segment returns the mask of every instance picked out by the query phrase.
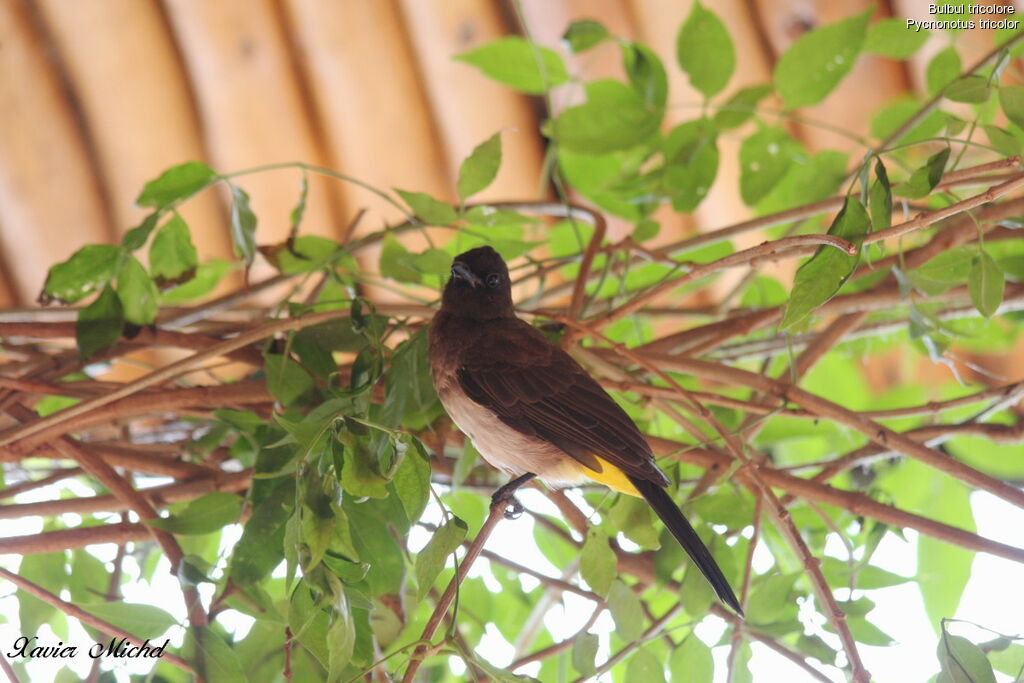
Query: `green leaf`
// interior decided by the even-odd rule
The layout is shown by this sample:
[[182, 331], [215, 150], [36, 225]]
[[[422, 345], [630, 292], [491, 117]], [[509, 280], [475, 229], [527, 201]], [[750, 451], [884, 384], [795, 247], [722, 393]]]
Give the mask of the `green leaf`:
[[646, 46], [638, 43], [622, 42], [620, 46], [623, 60], [623, 65], [631, 86], [638, 96], [643, 104], [649, 107], [664, 108], [666, 103], [668, 88], [667, 75], [660, 59], [656, 53]]
[[977, 103], [985, 102], [992, 92], [987, 78], [977, 75], [968, 75], [955, 80], [947, 86], [943, 92], [946, 98], [954, 102]]
[[[922, 534], [918, 540], [918, 585], [922, 595], [929, 620], [937, 630], [942, 618], [955, 614], [971, 574], [974, 553]], [[906, 462], [902, 467], [905, 473], [904, 480], [911, 483], [917, 489], [921, 502], [917, 511], [934, 519], [971, 532], [976, 529], [970, 503], [970, 490], [962, 484], [941, 473], [936, 472], [917, 462]]]
[[[885, 107], [872, 117], [870, 125], [870, 132], [872, 137], [881, 140], [887, 139], [916, 114], [921, 107], [921, 103], [912, 98], [900, 98]], [[936, 110], [927, 115], [924, 119], [904, 132], [901, 137], [893, 141], [905, 144], [919, 142], [938, 135], [947, 126], [949, 119], [947, 115], [940, 111]]]
[[[91, 603], [76, 603], [76, 606], [93, 615], [125, 630], [142, 639], [155, 639], [165, 634], [168, 629], [177, 624], [176, 620], [168, 612], [152, 605], [117, 602], [95, 602]], [[159, 643], [153, 645], [158, 647]]]
[[414, 257], [392, 234], [388, 234], [383, 241], [379, 263], [379, 271], [381, 276], [391, 278], [403, 282], [419, 283], [422, 279], [420, 273], [416, 267], [416, 262]]
[[958, 77], [961, 72], [962, 66], [960, 57], [954, 46], [949, 46], [937, 53], [929, 62], [926, 68], [926, 84], [929, 94], [935, 95]]
[[93, 302], [78, 312], [76, 324], [76, 342], [81, 358], [88, 358], [114, 344], [121, 335], [124, 322], [124, 315], [120, 299], [108, 284]]
[[1021, 140], [1009, 132], [997, 126], [991, 125], [982, 125], [983, 129], [991, 145], [1001, 154], [1008, 156], [1020, 155], [1022, 149]]
[[754, 115], [757, 104], [772, 92], [772, 87], [768, 85], [758, 85], [741, 89], [732, 95], [717, 111], [713, 120], [719, 130], [726, 130], [738, 127], [747, 121]]
[[1002, 302], [1005, 283], [1002, 270], [996, 262], [986, 251], [982, 250], [974, 261], [968, 276], [968, 289], [973, 304], [978, 311], [987, 318], [995, 314]]
[[916, 269], [906, 274], [915, 287], [930, 296], [938, 295], [956, 285], [964, 283], [972, 266], [975, 255], [975, 249], [966, 247], [957, 247], [940, 253]]
[[676, 56], [681, 69], [688, 74], [691, 84], [706, 97], [711, 97], [721, 91], [727, 84], [735, 68], [735, 50], [728, 31], [723, 23], [715, 13], [705, 8], [699, 1], [695, 1], [688, 17], [681, 27], [676, 43]]
[[637, 223], [631, 236], [634, 241], [641, 243], [657, 236], [660, 231], [660, 224], [656, 221], [649, 219], [643, 219]]
[[823, 100], [852, 69], [865, 38], [867, 24], [874, 11], [873, 7], [862, 13], [813, 30], [800, 37], [781, 56], [774, 69], [775, 86], [787, 109], [791, 109], [813, 105]]
[[663, 112], [649, 108], [632, 88], [620, 82], [612, 80], [599, 80], [587, 84], [587, 103], [567, 109], [545, 127], [544, 133], [570, 151], [592, 154], [603, 154], [629, 148], [644, 142], [656, 132]]
[[[68, 582], [65, 551], [27, 555], [21, 558], [18, 570], [20, 574], [52, 593], [59, 595]], [[27, 633], [35, 634], [42, 624], [47, 623], [54, 625], [53, 617], [56, 611], [55, 607], [23, 591], [19, 591], [17, 601], [20, 626]]]
[[446, 251], [435, 248], [431, 248], [420, 254], [413, 256], [412, 261], [414, 265], [415, 269], [425, 274], [430, 274], [442, 276], [447, 276], [450, 271], [452, 258]]
[[127, 231], [122, 238], [122, 246], [126, 249], [133, 251], [143, 246], [148, 239], [150, 234], [155, 227], [162, 213], [158, 210], [147, 215], [139, 225]]
[[569, 75], [560, 56], [551, 49], [537, 45], [517, 36], [509, 36], [493, 41], [473, 50], [457, 55], [455, 59], [477, 67], [490, 78], [522, 92], [530, 94], [542, 94], [551, 88], [566, 82]]
[[[754, 206], [758, 214], [765, 214], [792, 208], [834, 196], [842, 184], [847, 173], [848, 156], [839, 152], [827, 149], [810, 156], [794, 153], [792, 164], [781, 180], [772, 189], [768, 194]], [[794, 143], [794, 152], [798, 148]]]
[[187, 281], [168, 290], [161, 294], [161, 302], [165, 304], [186, 302], [200, 298], [213, 291], [219, 283], [234, 267], [230, 262], [218, 258], [198, 266], [193, 277]]
[[584, 154], [573, 152], [561, 146], [557, 151], [560, 170], [565, 179], [572, 187], [604, 210], [634, 222], [642, 219], [647, 214], [635, 203], [636, 193], [620, 191], [621, 184], [625, 181], [639, 176], [641, 166], [649, 155], [646, 145], [608, 154]]
[[189, 197], [213, 182], [217, 177], [216, 173], [204, 163], [192, 161], [173, 167], [165, 171], [157, 178], [147, 183], [136, 201], [137, 206], [147, 206], [162, 209], [171, 204]]
[[954, 115], [946, 113], [945, 115], [947, 120], [945, 126], [946, 132], [948, 136], [953, 137], [957, 136], [967, 127], [967, 122], [960, 118]]
[[241, 188], [233, 184], [229, 184], [232, 197], [232, 203], [230, 215], [231, 235], [236, 254], [244, 259], [246, 265], [250, 266], [255, 256], [256, 250], [255, 232], [257, 223], [257, 219], [250, 207], [248, 194]]
[[702, 520], [711, 524], [720, 524], [732, 529], [741, 529], [750, 524], [753, 516], [753, 504], [750, 499], [738, 496], [734, 493], [721, 493], [703, 495], [693, 501], [691, 505], [692, 510], [698, 514]]
[[1018, 677], [1024, 669], [1024, 645], [1017, 643], [1010, 643], [1004, 648], [990, 651], [989, 655], [989, 659], [995, 669], [1011, 676]]
[[669, 669], [673, 681], [686, 681], [690, 683], [712, 683], [714, 676], [714, 661], [710, 649], [701, 640], [691, 633], [680, 645], [673, 650], [669, 660]]
[[[675, 555], [679, 558], [675, 564], [683, 564], [686, 568], [679, 590], [679, 599], [687, 613], [693, 615], [706, 614], [716, 599], [714, 591], [707, 580], [692, 561], [680, 554], [673, 547], [668, 553], [669, 557]], [[664, 536], [663, 541], [663, 546], [659, 553], [663, 552], [666, 545], [672, 544], [679, 546], [670, 536]], [[728, 573], [728, 567], [724, 571]]]
[[582, 577], [595, 593], [603, 597], [607, 595], [613, 581], [617, 574], [617, 559], [615, 554], [609, 546], [607, 534], [599, 528], [591, 527], [588, 531], [582, 549], [580, 557], [580, 572]]
[[[400, 424], [410, 427], [414, 425], [421, 426], [429, 421], [432, 412], [438, 404], [429, 367], [426, 333], [419, 332], [397, 347], [392, 357], [391, 365], [386, 374], [386, 391], [384, 408], [378, 419], [387, 426], [396, 427]], [[419, 441], [412, 440], [413, 448], [419, 448]]]
[[930, 35], [930, 31], [924, 30], [919, 31], [908, 29], [906, 20], [898, 18], [888, 18], [875, 23], [868, 28], [863, 48], [865, 52], [900, 60], [905, 60], [915, 53], [927, 40]]
[[836, 650], [818, 636], [810, 636], [803, 634], [796, 639], [796, 651], [815, 658], [822, 662], [831, 662], [835, 661]]
[[824, 557], [822, 564], [822, 571], [830, 586], [834, 588], [855, 588], [859, 590], [868, 590], [884, 588], [905, 583], [912, 579], [885, 570], [873, 565], [851, 566], [847, 563], [832, 557]]
[[295, 237], [298, 232], [307, 206], [308, 188], [308, 179], [306, 170], [303, 169], [300, 186], [300, 194], [299, 199], [290, 213], [290, 236]]
[[283, 274], [293, 274], [313, 272], [325, 268], [333, 262], [341, 250], [341, 246], [335, 241], [315, 235], [302, 235], [274, 245], [266, 245], [258, 247], [259, 251], [270, 264]]
[[60, 303], [75, 303], [109, 283], [113, 277], [122, 256], [125, 252], [123, 248], [112, 245], [87, 245], [75, 252], [69, 259], [50, 267], [42, 292], [39, 297], [39, 303], [45, 305], [53, 301]]
[[194, 653], [189, 659], [196, 667], [196, 671], [206, 683], [233, 683], [246, 679], [245, 672], [237, 653], [214, 628], [193, 626], [189, 628], [186, 635], [186, 648]]
[[460, 199], [463, 200], [483, 190], [491, 184], [495, 178], [501, 165], [502, 155], [502, 147], [500, 133], [496, 133], [487, 140], [475, 147], [471, 154], [464, 160], [460, 167], [457, 188]]
[[796, 572], [787, 574], [773, 574], [761, 577], [754, 587], [746, 605], [747, 618], [751, 623], [760, 624], [769, 624], [784, 621], [787, 617], [795, 616], [795, 602], [790, 598], [796, 581], [800, 576]]
[[659, 540], [652, 509], [640, 499], [632, 496], [620, 496], [608, 512], [608, 518], [613, 527], [635, 543], [645, 548], [656, 548], [659, 544]]
[[591, 676], [596, 670], [595, 661], [599, 645], [599, 638], [596, 634], [588, 633], [583, 633], [576, 637], [573, 642], [571, 655], [573, 667], [580, 673], [585, 676]]
[[118, 273], [117, 282], [117, 294], [120, 299], [125, 320], [132, 324], [142, 326], [151, 324], [155, 321], [158, 310], [159, 294], [155, 284], [139, 261], [134, 256], [128, 256]]
[[[863, 643], [867, 645], [881, 647], [891, 647], [895, 642], [893, 638], [863, 616], [849, 616], [848, 622], [851, 632], [857, 642]], [[840, 603], [841, 608], [845, 606], [845, 603]]]
[[717, 144], [717, 131], [709, 119], [699, 119], [681, 124], [672, 130], [663, 141], [665, 164], [662, 179], [666, 192], [672, 199], [673, 207], [678, 211], [691, 212], [701, 203], [713, 184], [718, 171], [719, 155]]
[[178, 213], [174, 213], [171, 218], [158, 229], [149, 250], [150, 272], [159, 285], [190, 279], [184, 275], [190, 275], [198, 265], [197, 251], [192, 242], [188, 226]]
[[1024, 127], [1024, 86], [1018, 85], [1007, 86], [1001, 87], [999, 93], [999, 101], [1002, 109], [1007, 118], [1019, 127]]
[[307, 578], [303, 578], [292, 592], [288, 606], [288, 624], [294, 638], [308, 650], [325, 669], [329, 666], [329, 651], [326, 645], [326, 637], [329, 626], [329, 616], [323, 605], [329, 595], [319, 594], [315, 601]]
[[357, 635], [348, 600], [343, 591], [338, 597], [338, 603], [333, 613], [333, 619], [327, 631], [326, 640], [329, 661], [327, 683], [335, 683], [341, 680], [343, 674], [352, 662], [352, 656]]
[[891, 187], [886, 170], [880, 158], [875, 163], [875, 180], [869, 191], [869, 204], [871, 223], [871, 229], [876, 232], [884, 230], [891, 226], [892, 208], [892, 196]]
[[798, 146], [781, 128], [767, 127], [758, 131], [742, 142], [740, 150], [740, 161], [741, 167], [740, 190], [743, 201], [749, 205], [753, 205], [770, 192], [782, 179], [791, 165]]
[[757, 276], [750, 284], [741, 298], [741, 306], [761, 308], [779, 306], [787, 300], [788, 294], [780, 282], [773, 278], [765, 276]]
[[917, 169], [906, 182], [898, 186], [898, 194], [910, 198], [920, 198], [928, 195], [940, 182], [951, 151], [948, 146], [939, 152], [931, 156], [923, 167]]
[[575, 54], [581, 53], [601, 43], [611, 35], [599, 21], [585, 19], [572, 22], [561, 38], [568, 46], [570, 51]]
[[466, 523], [459, 518], [453, 516], [450, 520], [437, 529], [427, 544], [417, 555], [415, 561], [415, 573], [417, 584], [419, 588], [419, 598], [423, 599], [431, 589], [435, 580], [445, 565], [447, 559], [464, 540], [468, 529]]
[[212, 492], [192, 501], [180, 512], [169, 517], [149, 520], [144, 520], [146, 524], [173, 534], [194, 535], [212, 533], [237, 520], [241, 511], [242, 499], [237, 495], [225, 492]]
[[752, 657], [751, 641], [743, 638], [737, 648], [737, 652], [730, 673], [731, 683], [755, 683], [750, 670], [750, 664]]
[[952, 683], [997, 683], [992, 666], [981, 649], [977, 645], [962, 637], [944, 633], [937, 650], [942, 672], [949, 676]]
[[333, 574], [342, 580], [345, 584], [353, 584], [361, 582], [364, 579], [370, 568], [370, 564], [365, 562], [356, 562], [327, 554], [322, 557], [323, 564], [327, 566]]
[[[392, 483], [410, 522], [414, 523], [419, 520], [429, 500], [430, 482], [430, 465], [417, 448], [414, 452], [406, 455], [396, 473]], [[415, 438], [405, 434], [409, 438]]]
[[267, 388], [277, 401], [286, 406], [291, 405], [314, 389], [315, 382], [308, 372], [286, 355], [273, 353], [265, 353], [264, 357]]
[[72, 602], [76, 604], [92, 602], [106, 595], [110, 582], [110, 575], [103, 563], [83, 548], [72, 550], [71, 570], [67, 578], [67, 584]]
[[250, 518], [246, 523], [241, 536], [230, 557], [228, 574], [236, 585], [247, 586], [262, 580], [282, 561], [285, 525], [290, 515], [289, 506], [295, 502], [295, 481], [287, 477], [280, 477], [266, 495], [255, 504]]
[[405, 191], [395, 188], [397, 192], [410, 208], [415, 215], [427, 224], [436, 225], [449, 225], [457, 219], [456, 209], [450, 204], [436, 199], [425, 193]]
[[625, 584], [616, 578], [612, 584], [607, 597], [607, 603], [616, 626], [616, 633], [624, 640], [628, 642], [636, 640], [644, 633], [644, 618], [643, 611], [639, 597]]
[[832, 246], [822, 245], [811, 258], [800, 267], [795, 277], [794, 286], [779, 328], [784, 329], [792, 327], [808, 316], [813, 309], [831, 299], [853, 272], [860, 257], [859, 246], [871, 223], [864, 208], [854, 196], [847, 196], [844, 206], [834, 220], [827, 234], [840, 237], [858, 246], [857, 253], [852, 255]]
[[513, 211], [484, 204], [471, 207], [464, 212], [463, 217], [468, 224], [476, 226], [489, 227], [521, 226], [526, 224], [537, 223], [539, 219]]
[[665, 683], [664, 670], [660, 659], [648, 648], [642, 648], [633, 655], [626, 668], [625, 680], [634, 681], [642, 681], [646, 683]]
[[[1001, 46], [1015, 37], [1024, 30], [1024, 25], [1019, 21], [1010, 21], [1005, 27], [996, 29], [994, 33], [993, 42], [993, 46]], [[1009, 51], [1010, 56], [1015, 57], [1019, 57], [1024, 51], [1024, 45], [1017, 43]]]

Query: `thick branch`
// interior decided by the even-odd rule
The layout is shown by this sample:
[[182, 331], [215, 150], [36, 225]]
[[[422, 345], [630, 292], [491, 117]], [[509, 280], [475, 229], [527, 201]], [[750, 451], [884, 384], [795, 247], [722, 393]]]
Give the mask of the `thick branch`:
[[40, 554], [85, 547], [89, 545], [111, 543], [119, 545], [132, 541], [138, 542], [152, 539], [150, 528], [142, 524], [120, 523], [43, 532], [24, 536], [13, 536], [0, 538], [0, 554], [17, 554], [21, 555]]
[[[184, 483], [171, 484], [144, 489], [137, 491], [154, 507], [165, 507], [172, 503], [191, 500], [212, 492], [240, 492], [248, 488], [252, 474], [251, 470], [232, 473], [222, 472], [218, 470], [209, 477]], [[87, 514], [99, 512], [109, 512], [126, 511], [131, 509], [130, 502], [112, 495], [95, 496], [15, 504], [0, 506], [0, 519], [13, 519], [34, 515], [54, 516], [67, 513]]]

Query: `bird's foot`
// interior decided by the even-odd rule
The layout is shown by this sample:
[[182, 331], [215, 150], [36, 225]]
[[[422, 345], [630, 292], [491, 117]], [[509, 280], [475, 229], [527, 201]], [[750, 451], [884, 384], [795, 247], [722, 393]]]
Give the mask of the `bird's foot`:
[[491, 508], [502, 506], [504, 517], [509, 520], [513, 520], [519, 518], [522, 514], [524, 510], [523, 506], [515, 496], [515, 493], [519, 487], [533, 479], [536, 475], [532, 473], [528, 473], [516, 478], [496, 490], [491, 499]]

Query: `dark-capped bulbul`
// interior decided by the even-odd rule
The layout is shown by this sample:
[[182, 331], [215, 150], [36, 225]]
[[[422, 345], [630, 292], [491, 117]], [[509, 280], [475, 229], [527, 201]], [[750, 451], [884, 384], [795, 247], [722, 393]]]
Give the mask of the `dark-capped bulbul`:
[[486, 246], [466, 251], [455, 258], [443, 293], [441, 309], [430, 322], [429, 357], [436, 392], [453, 421], [472, 441], [487, 463], [517, 478], [495, 493], [497, 503], [534, 476], [553, 486], [575, 485], [591, 479], [630, 495], [644, 498], [711, 584], [721, 601], [742, 614], [736, 595], [709, 551], [665, 489], [670, 482], [656, 464], [648, 443], [628, 415], [572, 357], [515, 314], [507, 265], [493, 248]]

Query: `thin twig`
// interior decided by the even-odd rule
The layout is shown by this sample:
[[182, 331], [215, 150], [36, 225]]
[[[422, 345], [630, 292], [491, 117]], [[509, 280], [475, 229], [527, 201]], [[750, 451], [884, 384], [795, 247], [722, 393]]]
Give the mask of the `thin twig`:
[[[420, 641], [430, 641], [455, 597], [459, 587], [465, 578], [493, 530], [504, 517], [506, 506], [502, 504], [491, 505], [489, 514], [473, 542], [468, 549], [458, 568], [438, 602], [420, 637]], [[411, 683], [428, 649], [428, 645], [422, 644], [415, 649], [402, 680], [404, 683]]]

